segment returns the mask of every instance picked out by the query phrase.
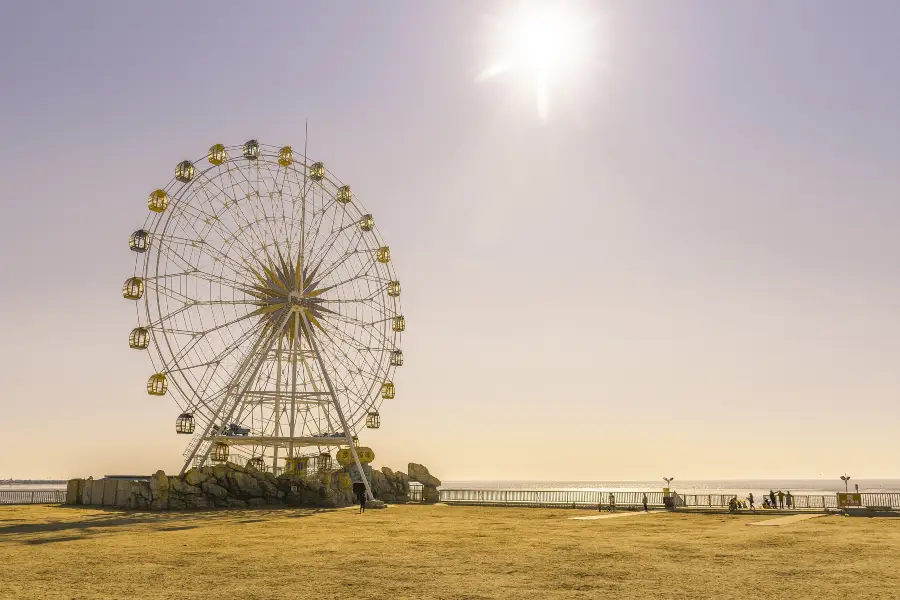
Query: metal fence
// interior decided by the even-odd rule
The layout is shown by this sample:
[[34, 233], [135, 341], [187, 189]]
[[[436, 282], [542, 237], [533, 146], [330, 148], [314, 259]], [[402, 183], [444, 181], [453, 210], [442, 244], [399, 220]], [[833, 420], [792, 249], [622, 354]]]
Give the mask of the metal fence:
[[[717, 494], [700, 495], [694, 494], [678, 494], [675, 504], [678, 507], [711, 507], [720, 508], [728, 506], [730, 499], [735, 495]], [[792, 495], [790, 508], [803, 509], [817, 509], [838, 508], [837, 495]], [[757, 508], [761, 507], [764, 500], [764, 497], [757, 497], [754, 504]], [[745, 500], [745, 497], [738, 496], [738, 500]], [[787, 507], [787, 500], [785, 499], [785, 507]]]
[[875, 508], [896, 508], [900, 507], [900, 493], [862, 493], [861, 496], [863, 506]]
[[[609, 505], [611, 496], [616, 506], [641, 506], [645, 492], [616, 492], [561, 490], [479, 490], [441, 489], [440, 494], [441, 502], [457, 504], [512, 506], [563, 507], [588, 507], [595, 508], [598, 504]], [[663, 506], [663, 492], [646, 492], [648, 505]]]
[[64, 503], [66, 499], [66, 490], [0, 490], [0, 505], [29, 504], [51, 504]]
[[[642, 505], [645, 493], [649, 506], [663, 506], [663, 492], [617, 492], [558, 490], [486, 490], [464, 489], [440, 489], [440, 500], [445, 503], [463, 505], [552, 507], [561, 508], [595, 508], [599, 505], [610, 506], [612, 497], [616, 507], [633, 507]], [[698, 508], [726, 508], [734, 494], [676, 494], [675, 507]], [[838, 509], [837, 494], [823, 495], [793, 495], [791, 508], [817, 510]], [[900, 509], [900, 493], [862, 493], [861, 498], [863, 507]], [[756, 498], [756, 507], [761, 508], [763, 497]]]

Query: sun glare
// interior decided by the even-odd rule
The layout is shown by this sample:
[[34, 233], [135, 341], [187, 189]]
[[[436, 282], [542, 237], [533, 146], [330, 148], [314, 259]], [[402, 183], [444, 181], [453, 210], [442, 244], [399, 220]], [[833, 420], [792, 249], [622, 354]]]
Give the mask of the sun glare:
[[483, 81], [509, 74], [518, 76], [535, 99], [538, 115], [543, 119], [548, 118], [551, 90], [563, 87], [575, 76], [582, 72], [591, 57], [592, 24], [573, 4], [563, 2], [523, 3], [503, 18], [492, 20], [491, 50], [499, 59], [481, 71], [476, 80]]

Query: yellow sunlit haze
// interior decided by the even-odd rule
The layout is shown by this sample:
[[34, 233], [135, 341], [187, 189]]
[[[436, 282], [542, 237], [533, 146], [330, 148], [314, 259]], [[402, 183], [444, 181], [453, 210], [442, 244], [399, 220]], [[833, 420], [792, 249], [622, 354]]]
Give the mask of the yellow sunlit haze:
[[509, 74], [518, 78], [517, 86], [523, 88], [525, 94], [534, 98], [539, 117], [546, 120], [549, 115], [551, 93], [571, 92], [574, 83], [596, 64], [598, 57], [598, 20], [581, 5], [566, 2], [531, 2], [519, 4], [500, 17], [490, 18], [489, 45], [494, 61], [481, 71], [476, 80], [485, 81]]

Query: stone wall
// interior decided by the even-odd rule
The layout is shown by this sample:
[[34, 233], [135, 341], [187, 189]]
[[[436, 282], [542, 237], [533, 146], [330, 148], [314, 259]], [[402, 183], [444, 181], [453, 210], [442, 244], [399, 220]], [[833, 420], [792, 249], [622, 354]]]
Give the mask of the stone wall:
[[[183, 476], [167, 476], [162, 470], [158, 471], [147, 482], [119, 479], [69, 479], [65, 503], [135, 509], [170, 510], [217, 508], [240, 508], [284, 505], [333, 508], [347, 506], [357, 503], [352, 492], [352, 479], [348, 470], [331, 471], [310, 476], [303, 474], [283, 474], [279, 476], [230, 463], [188, 470]], [[409, 501], [409, 476], [385, 467], [380, 470], [371, 470], [370, 481], [376, 499], [389, 503], [404, 503]], [[424, 470], [425, 474], [440, 485], [440, 481], [430, 476], [424, 467], [410, 463]]]

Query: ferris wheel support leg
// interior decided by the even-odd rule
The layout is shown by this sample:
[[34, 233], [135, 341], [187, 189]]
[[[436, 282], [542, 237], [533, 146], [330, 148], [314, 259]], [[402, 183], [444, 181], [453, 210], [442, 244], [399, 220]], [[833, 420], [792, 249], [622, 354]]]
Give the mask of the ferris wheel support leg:
[[294, 458], [294, 442], [296, 419], [296, 401], [297, 379], [297, 361], [298, 355], [301, 351], [300, 330], [300, 320], [295, 315], [294, 320], [294, 328], [293, 347], [291, 372], [291, 403], [289, 423], [289, 431], [291, 440], [289, 444], [289, 457]]
[[[282, 367], [283, 337], [279, 335], [277, 349], [277, 357], [276, 388], [274, 430], [275, 437], [280, 437], [281, 433], [280, 423], [281, 415], [280, 401], [281, 391]], [[273, 450], [273, 460], [272, 471], [274, 475], [278, 476], [279, 446], [276, 445]]]
[[368, 500], [374, 502], [374, 496], [371, 489], [370, 484], [363, 470], [355, 447], [352, 440], [352, 435], [335, 393], [330, 377], [326, 368], [313, 331], [310, 323], [305, 314], [301, 312], [301, 314], [309, 334], [310, 341], [327, 387], [342, 426], [355, 465], [365, 486]]
[[[276, 337], [280, 336], [290, 313], [287, 315], [269, 337], [253, 371], [234, 403], [231, 409], [223, 420], [229, 420], [239, 405], [243, 397], [252, 384], [254, 379], [261, 368]], [[198, 451], [202, 442], [209, 434], [212, 427], [218, 419], [222, 410], [229, 403], [227, 395], [207, 425], [201, 438], [188, 457], [180, 473], [181, 476], [188, 470]], [[261, 336], [248, 356], [249, 359], [260, 348], [260, 344], [265, 338]], [[239, 372], [235, 378], [237, 382], [246, 370], [246, 364]], [[205, 460], [210, 450], [208, 445], [201, 459]]]

